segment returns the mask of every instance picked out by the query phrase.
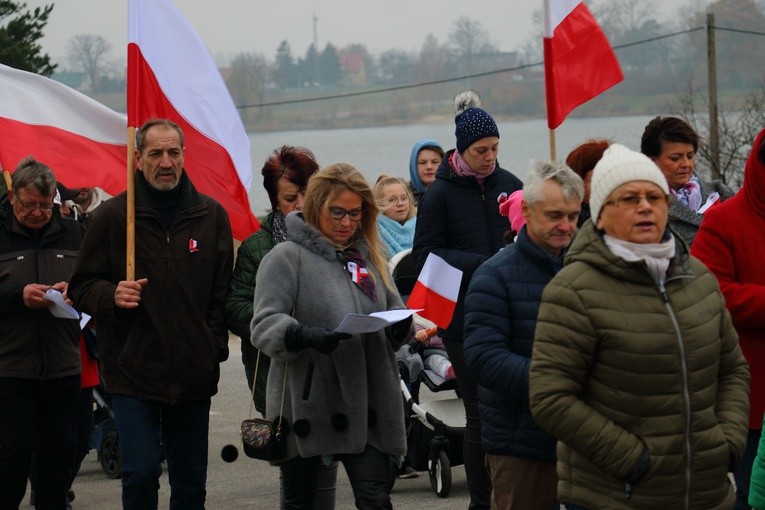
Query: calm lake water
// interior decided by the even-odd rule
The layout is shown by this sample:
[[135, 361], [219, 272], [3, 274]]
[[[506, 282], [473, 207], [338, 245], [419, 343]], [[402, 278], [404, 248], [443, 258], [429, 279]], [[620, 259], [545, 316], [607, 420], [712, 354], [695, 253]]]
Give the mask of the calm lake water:
[[[454, 123], [441, 124], [426, 124], [405, 126], [326, 130], [288, 131], [250, 134], [253, 168], [253, 180], [250, 192], [251, 208], [256, 215], [264, 215], [270, 207], [267, 195], [263, 188], [260, 170], [264, 161], [274, 149], [285, 144], [303, 146], [312, 149], [321, 167], [336, 162], [347, 162], [359, 169], [372, 185], [380, 173], [384, 173], [409, 178], [408, 166], [411, 148], [418, 139], [431, 138], [439, 141], [446, 151], [455, 145]], [[627, 117], [577, 118], [567, 120], [556, 132], [557, 159], [564, 159], [571, 149], [589, 138], [608, 138], [639, 151], [641, 133], [652, 116], [631, 116]], [[546, 120], [511, 121], [498, 123], [501, 138], [499, 156], [500, 165], [523, 179], [532, 159], [550, 159], [549, 138]]]

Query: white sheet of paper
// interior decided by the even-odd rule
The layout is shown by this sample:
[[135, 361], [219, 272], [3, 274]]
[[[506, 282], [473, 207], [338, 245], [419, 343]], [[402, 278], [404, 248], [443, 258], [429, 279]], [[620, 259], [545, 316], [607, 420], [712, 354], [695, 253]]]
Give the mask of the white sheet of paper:
[[53, 306], [49, 307], [51, 314], [57, 318], [72, 319], [78, 320], [80, 317], [78, 312], [70, 305], [65, 302], [60, 291], [53, 289], [48, 289], [45, 294], [44, 298], [54, 303]]
[[346, 315], [339, 325], [333, 331], [340, 333], [356, 334], [377, 332], [387, 326], [405, 319], [420, 310], [405, 309], [387, 310], [366, 315], [353, 313]]
[[701, 206], [697, 212], [700, 214], [704, 214], [720, 197], [719, 198], [719, 193], [715, 192], [714, 192], [709, 195], [707, 200], [705, 204]]

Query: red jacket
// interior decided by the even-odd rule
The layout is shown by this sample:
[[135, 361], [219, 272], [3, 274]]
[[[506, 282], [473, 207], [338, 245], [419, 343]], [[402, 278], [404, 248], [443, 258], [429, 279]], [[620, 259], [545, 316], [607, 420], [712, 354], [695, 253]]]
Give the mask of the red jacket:
[[707, 210], [690, 252], [700, 259], [717, 277], [738, 334], [741, 348], [750, 366], [751, 375], [749, 428], [760, 430], [762, 426], [762, 417], [765, 410], [765, 269], [763, 265], [765, 254], [765, 164], [757, 158], [757, 149], [765, 137], [765, 129], [757, 137], [745, 167], [743, 187], [735, 196]]

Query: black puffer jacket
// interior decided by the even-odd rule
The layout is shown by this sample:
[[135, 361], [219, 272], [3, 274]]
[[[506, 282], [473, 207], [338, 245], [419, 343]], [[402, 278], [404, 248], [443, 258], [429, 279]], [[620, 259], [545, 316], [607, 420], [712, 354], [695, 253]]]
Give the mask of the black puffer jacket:
[[503, 193], [508, 195], [524, 186], [515, 175], [499, 167], [480, 186], [474, 177], [459, 177], [452, 169], [449, 162], [454, 150], [447, 153], [437, 171], [435, 180], [419, 203], [413, 250], [417, 272], [421, 270], [429, 253], [434, 253], [451, 265], [463, 271], [463, 275], [458, 300], [453, 319], [447, 330], [441, 331], [442, 337], [461, 340], [463, 327], [463, 306], [468, 284], [475, 270], [503, 246], [503, 234], [510, 229], [508, 221], [499, 211], [498, 197]]
[[28, 379], [49, 380], [78, 374], [81, 369], [79, 351], [80, 330], [77, 320], [55, 318], [48, 309], [30, 309], [25, 307], [23, 301], [23, 288], [30, 283], [38, 283], [50, 285], [63, 281], [68, 281], [84, 234], [82, 226], [76, 221], [62, 218], [56, 208], [48, 225], [36, 232], [25, 229], [15, 220], [10, 202], [4, 199], [0, 206], [0, 377], [12, 377]]

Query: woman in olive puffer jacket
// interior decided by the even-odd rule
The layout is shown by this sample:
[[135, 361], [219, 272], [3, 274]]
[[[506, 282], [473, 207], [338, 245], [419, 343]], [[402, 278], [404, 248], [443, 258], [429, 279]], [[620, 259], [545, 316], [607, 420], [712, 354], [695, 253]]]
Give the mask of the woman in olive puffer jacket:
[[613, 143], [595, 168], [591, 193], [592, 221], [586, 222], [568, 252], [565, 265], [545, 289], [537, 321], [530, 374], [530, 407], [536, 422], [558, 439], [558, 499], [572, 509], [732, 509], [734, 494], [727, 476], [744, 449], [747, 434], [749, 370], [716, 279], [698, 260], [689, 255], [687, 245], [667, 230], [668, 191], [665, 179], [649, 159]]

